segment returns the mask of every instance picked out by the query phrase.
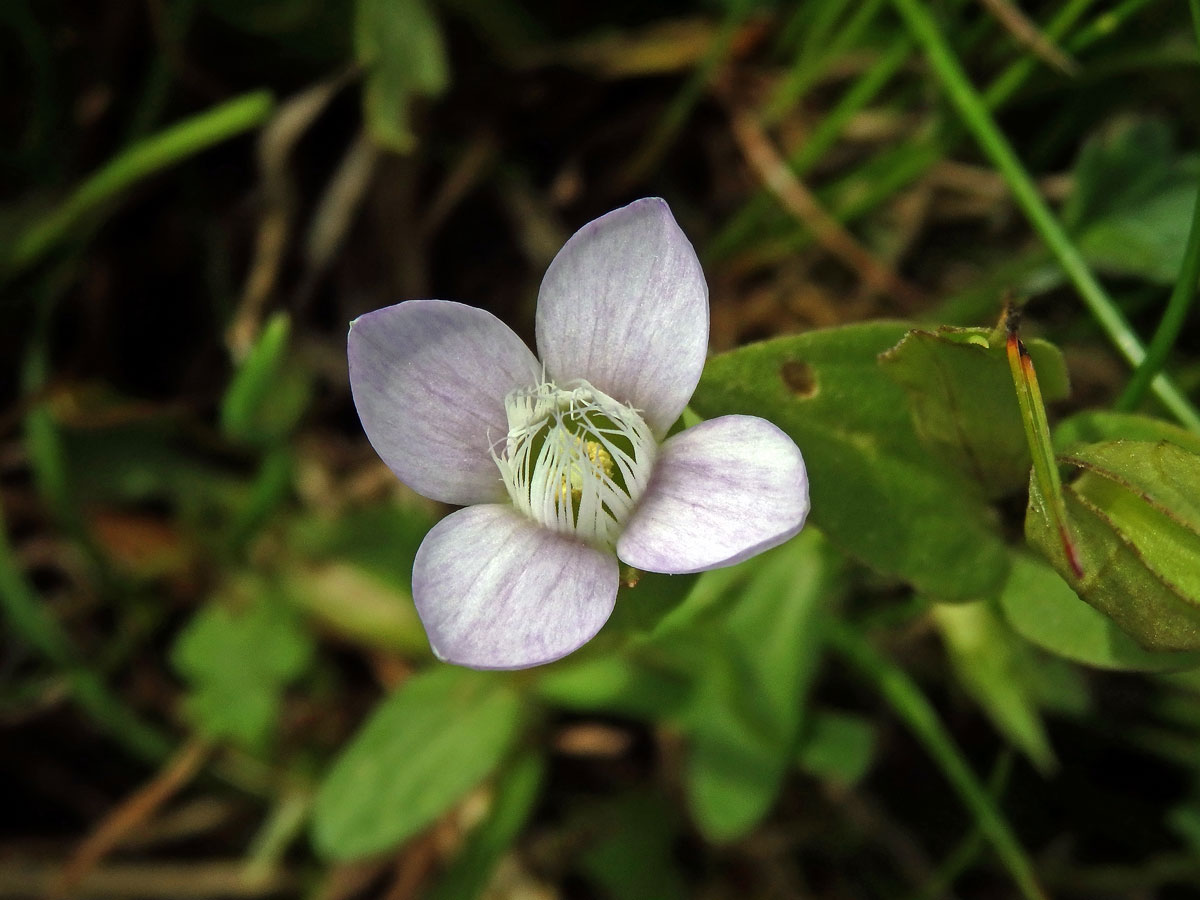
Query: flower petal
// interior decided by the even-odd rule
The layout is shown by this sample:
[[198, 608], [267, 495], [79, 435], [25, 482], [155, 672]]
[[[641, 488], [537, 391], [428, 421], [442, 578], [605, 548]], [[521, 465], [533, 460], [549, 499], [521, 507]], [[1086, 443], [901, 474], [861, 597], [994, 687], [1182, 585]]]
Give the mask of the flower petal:
[[353, 398], [366, 434], [378, 454], [400, 479], [422, 495], [448, 503], [461, 505], [502, 499], [507, 496], [489, 448], [508, 433], [504, 399], [510, 390], [541, 382], [541, 368], [531, 351], [504, 323], [486, 311], [448, 301], [415, 299], [366, 314], [352, 322], [348, 338], [349, 371]]
[[582, 378], [614, 398], [641, 411], [659, 439], [681, 414], [696, 386], [704, 364], [708, 338], [708, 289], [693, 247], [675, 221], [665, 201], [649, 197], [607, 214], [580, 229], [564, 246], [547, 269], [539, 294], [536, 321], [537, 348], [549, 372], [559, 380]]
[[756, 417], [733, 415], [710, 420], [677, 434], [662, 445], [649, 486], [616, 546], [619, 558], [627, 564], [646, 571], [680, 574], [731, 565], [784, 542], [801, 530], [809, 509], [808, 481], [802, 455], [790, 437], [770, 422]]
[[480, 669], [517, 669], [553, 661], [575, 650], [598, 632], [613, 611], [619, 578], [618, 562], [609, 554], [536, 525], [504, 504], [474, 506], [454, 512], [432, 528], [417, 552], [413, 573], [413, 598], [436, 656], [448, 662]]

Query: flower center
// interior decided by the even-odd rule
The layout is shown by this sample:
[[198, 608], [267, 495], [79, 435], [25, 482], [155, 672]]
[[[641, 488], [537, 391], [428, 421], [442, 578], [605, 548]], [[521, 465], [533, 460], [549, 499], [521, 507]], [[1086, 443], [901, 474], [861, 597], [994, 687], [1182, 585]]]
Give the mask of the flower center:
[[547, 528], [575, 535], [588, 542], [613, 545], [648, 482], [658, 448], [651, 430], [637, 411], [617, 401], [580, 379], [560, 386], [551, 381], [513, 391], [504, 399], [509, 429], [501, 453], [491, 452], [516, 509]]

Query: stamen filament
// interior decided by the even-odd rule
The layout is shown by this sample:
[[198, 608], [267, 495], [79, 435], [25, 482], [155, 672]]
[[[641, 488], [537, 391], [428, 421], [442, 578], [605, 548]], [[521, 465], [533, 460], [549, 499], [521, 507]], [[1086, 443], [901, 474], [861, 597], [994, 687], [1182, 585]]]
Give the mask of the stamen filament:
[[516, 509], [542, 525], [562, 533], [569, 533], [591, 543], [613, 545], [648, 483], [657, 448], [652, 432], [639, 413], [581, 380], [559, 386], [549, 380], [529, 388], [513, 391], [505, 400], [509, 429], [501, 452], [491, 451]]

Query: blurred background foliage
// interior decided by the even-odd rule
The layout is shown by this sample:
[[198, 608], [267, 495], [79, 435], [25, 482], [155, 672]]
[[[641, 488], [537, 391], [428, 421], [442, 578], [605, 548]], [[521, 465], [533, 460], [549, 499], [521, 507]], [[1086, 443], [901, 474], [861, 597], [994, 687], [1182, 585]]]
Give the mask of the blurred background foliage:
[[[1128, 486], [1092, 441], [1151, 440], [1185, 467], [1197, 462], [1200, 329], [1188, 310], [1197, 264], [1197, 32], [1186, 5], [1162, 0], [1034, 2], [939, 0], [562, 4], [508, 0], [127, 0], [109, 3], [9, 0], [0, 5], [0, 371], [6, 403], [0, 416], [0, 897], [783, 898], [1195, 897], [1200, 889], [1200, 683], [1191, 638], [1156, 644], [1159, 626], [1192, 602], [1172, 595], [1146, 621], [1109, 596], [1071, 584], [1051, 539], [1021, 539], [1030, 458], [995, 324], [1006, 293], [1029, 298], [1025, 329], [1062, 450], [1080, 470], [1078, 497], [1105, 497]], [[434, 664], [408, 594], [412, 554], [442, 510], [400, 486], [368, 447], [350, 403], [344, 351], [349, 319], [406, 297], [437, 296], [490, 308], [528, 339], [540, 273], [569, 234], [592, 217], [648, 193], [665, 196], [704, 260], [712, 297], [712, 359], [693, 404], [700, 416], [742, 411], [772, 417], [799, 442], [813, 473], [813, 527], [758, 561], [697, 577], [646, 576], [621, 594], [612, 624], [585, 650], [553, 666], [519, 673], [478, 673]], [[1188, 581], [1200, 567], [1193, 516], [1141, 556]]]

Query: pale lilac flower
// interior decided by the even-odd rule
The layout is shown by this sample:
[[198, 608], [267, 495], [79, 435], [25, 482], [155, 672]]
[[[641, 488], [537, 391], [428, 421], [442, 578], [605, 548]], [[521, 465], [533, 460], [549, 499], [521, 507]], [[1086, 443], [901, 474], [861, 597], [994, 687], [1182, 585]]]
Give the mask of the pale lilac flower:
[[790, 438], [765, 419], [736, 415], [713, 419], [666, 438], [700, 380], [708, 339], [708, 290], [695, 252], [661, 199], [643, 199], [601, 217], [579, 230], [554, 258], [542, 282], [535, 317], [540, 362], [507, 326], [486, 311], [442, 300], [412, 300], [363, 315], [352, 323], [348, 340], [351, 391], [366, 434], [379, 455], [403, 482], [428, 498], [465, 507], [444, 518], [428, 533], [417, 554], [413, 574], [413, 599], [437, 657], [474, 668], [523, 668], [559, 659], [595, 636], [611, 614], [618, 588], [619, 559], [639, 570], [673, 574], [697, 572], [736, 563], [783, 542], [800, 530], [809, 509], [807, 477], [800, 452]]

